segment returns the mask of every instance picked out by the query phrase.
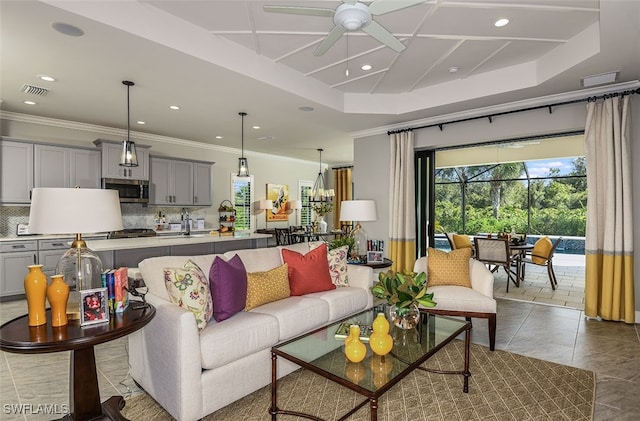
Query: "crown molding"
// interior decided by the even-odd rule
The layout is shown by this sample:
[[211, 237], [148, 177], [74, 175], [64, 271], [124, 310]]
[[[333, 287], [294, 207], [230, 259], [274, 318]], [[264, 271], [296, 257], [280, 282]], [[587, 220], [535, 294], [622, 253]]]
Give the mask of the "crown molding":
[[[110, 127], [40, 116], [19, 113], [4, 111], [0, 111], [0, 119], [18, 122], [86, 132], [97, 133], [99, 137], [105, 135], [116, 137], [125, 138], [127, 133], [126, 129], [121, 129]], [[130, 131], [130, 137], [142, 144], [146, 141], [151, 142], [173, 145], [178, 145], [193, 148], [197, 148], [211, 151], [241, 155], [240, 149], [224, 146], [165, 136], [135, 131]], [[243, 155], [252, 157], [311, 165], [317, 165], [316, 161], [293, 158], [277, 155], [245, 150]]]
[[364, 130], [350, 133], [349, 135], [354, 139], [382, 134], [385, 134], [390, 131], [405, 129], [415, 126], [424, 126], [464, 119], [522, 109], [581, 99], [593, 96], [599, 96], [604, 94], [636, 89], [640, 87], [640, 81], [636, 80], [627, 82], [598, 87], [534, 98], [486, 107], [432, 117]]

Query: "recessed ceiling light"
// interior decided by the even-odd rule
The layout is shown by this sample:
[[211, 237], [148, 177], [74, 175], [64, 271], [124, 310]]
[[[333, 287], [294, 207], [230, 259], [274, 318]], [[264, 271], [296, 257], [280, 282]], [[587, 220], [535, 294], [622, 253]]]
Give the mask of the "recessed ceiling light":
[[372, 69], [372, 66], [368, 64], [365, 64], [361, 66], [361, 68], [363, 71], [367, 71]]
[[27, 100], [26, 101], [25, 99], [24, 104], [31, 105], [36, 105], [36, 102]]
[[260, 129], [260, 126], [254, 126], [251, 128], [256, 129]]
[[309, 112], [314, 110], [314, 108], [309, 106], [302, 106], [298, 108], [301, 111], [305, 112]]
[[458, 66], [452, 66], [448, 68], [449, 73], [457, 73], [460, 69], [460, 67]]
[[494, 26], [497, 27], [503, 27], [509, 24], [509, 22], [510, 22], [508, 18], [500, 18], [494, 22]]
[[147, 123], [144, 121], [137, 121], [137, 124], [141, 125], [145, 125]]
[[180, 108], [180, 107], [175, 105], [171, 105], [168, 107], [172, 110], [179, 110]]
[[53, 82], [55, 81], [55, 78], [52, 77], [47, 75], [38, 75], [39, 78], [44, 81]]
[[51, 25], [53, 29], [62, 34], [70, 36], [77, 37], [84, 35], [84, 31], [77, 27], [70, 24], [60, 22], [56, 22]]
[[224, 137], [222, 136], [215, 136], [216, 139], [221, 139]]

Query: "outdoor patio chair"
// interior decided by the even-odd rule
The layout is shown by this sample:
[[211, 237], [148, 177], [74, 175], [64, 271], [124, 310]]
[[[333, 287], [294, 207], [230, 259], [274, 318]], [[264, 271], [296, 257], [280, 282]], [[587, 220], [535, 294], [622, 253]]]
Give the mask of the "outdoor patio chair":
[[[520, 273], [519, 254], [512, 254], [509, 248], [509, 243], [507, 238], [486, 238], [474, 237], [475, 249], [475, 259], [485, 264], [492, 272], [496, 272], [501, 266], [508, 275], [507, 281], [506, 290], [507, 294], [509, 290], [509, 283], [512, 282], [517, 287], [519, 287], [521, 278]], [[515, 272], [512, 267], [516, 268]]]
[[526, 264], [532, 264], [540, 266], [546, 266], [552, 290], [555, 290], [557, 286], [557, 282], [553, 266], [553, 258], [555, 251], [563, 240], [563, 237], [558, 237], [552, 244], [549, 237], [542, 237], [535, 243], [530, 255], [527, 255], [522, 261], [521, 277], [524, 278]]

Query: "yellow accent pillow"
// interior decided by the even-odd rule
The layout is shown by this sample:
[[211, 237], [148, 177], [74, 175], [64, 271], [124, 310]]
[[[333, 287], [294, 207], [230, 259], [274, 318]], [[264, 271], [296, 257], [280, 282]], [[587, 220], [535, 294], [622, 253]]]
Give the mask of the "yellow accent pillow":
[[[538, 264], [543, 265], [547, 260], [553, 246], [553, 245], [549, 237], [544, 236], [535, 242], [531, 258], [532, 262]], [[536, 257], [538, 256], [544, 256], [542, 257]]]
[[453, 234], [452, 237], [455, 248], [455, 249], [468, 248], [472, 248], [472, 244], [470, 239], [469, 236], [465, 235]]
[[469, 248], [465, 248], [454, 250], [449, 253], [429, 247], [427, 260], [428, 264], [427, 274], [428, 276], [428, 287], [442, 285], [450, 285], [461, 286], [471, 288], [471, 284], [469, 270], [469, 261], [473, 251]]
[[247, 273], [247, 295], [245, 311], [249, 311], [261, 305], [271, 302], [286, 298], [290, 296], [290, 289], [288, 277], [288, 264], [283, 265], [265, 272], [259, 272]]

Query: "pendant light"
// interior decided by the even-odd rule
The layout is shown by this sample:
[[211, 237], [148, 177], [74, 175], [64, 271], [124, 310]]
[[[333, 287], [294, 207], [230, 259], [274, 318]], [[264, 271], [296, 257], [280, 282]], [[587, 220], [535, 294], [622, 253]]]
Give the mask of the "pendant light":
[[244, 157], [244, 118], [248, 114], [245, 112], [240, 112], [239, 115], [241, 116], [242, 122], [241, 134], [242, 150], [241, 156], [239, 159], [238, 173], [237, 176], [240, 177], [249, 177], [248, 162], [247, 158]]
[[322, 155], [323, 149], [320, 148], [316, 150], [320, 153], [319, 164], [319, 171], [318, 176], [316, 180], [312, 189], [308, 190], [309, 202], [328, 202], [332, 201], [335, 194], [333, 189], [326, 189], [322, 170]]
[[135, 143], [130, 140], [130, 100], [129, 95], [130, 87], [134, 86], [134, 82], [130, 81], [122, 81], [123, 84], [127, 86], [127, 136], [123, 143], [123, 149], [122, 147], [121, 157], [119, 165], [126, 167], [137, 167], [138, 165]]

